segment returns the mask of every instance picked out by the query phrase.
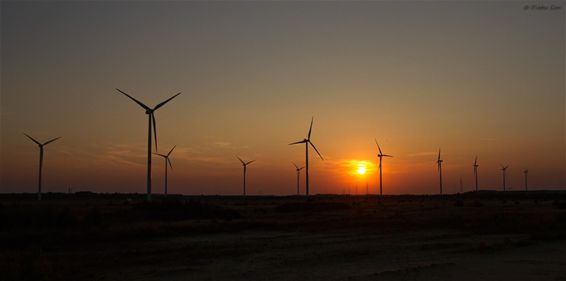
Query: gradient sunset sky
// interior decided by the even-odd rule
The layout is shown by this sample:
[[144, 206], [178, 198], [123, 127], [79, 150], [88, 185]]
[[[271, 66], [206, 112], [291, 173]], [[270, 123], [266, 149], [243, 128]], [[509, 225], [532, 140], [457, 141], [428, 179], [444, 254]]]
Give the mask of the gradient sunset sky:
[[[118, 87], [152, 107], [179, 91], [183, 93], [156, 112], [160, 152], [166, 152], [174, 145], [178, 145], [171, 157], [174, 169], [169, 175], [169, 193], [240, 195], [242, 166], [235, 156], [257, 161], [248, 167], [248, 194], [294, 194], [296, 173], [291, 161], [304, 164], [304, 146], [288, 146], [290, 142], [302, 140], [307, 134], [310, 118], [314, 116], [312, 140], [325, 158], [323, 162], [310, 152], [311, 194], [355, 192], [365, 193], [366, 180], [373, 194], [378, 191], [376, 138], [390, 158], [384, 159], [384, 194], [438, 193], [436, 154], [440, 146], [443, 152], [446, 193], [458, 192], [460, 176], [466, 192], [473, 189], [473, 157], [478, 156], [481, 189], [501, 189], [500, 164], [509, 164], [508, 175], [510, 189], [523, 189], [523, 170], [528, 167], [531, 189], [565, 188], [565, 2], [472, 2], [468, 1], [392, 2], [94, 2], [1, 2], [1, 95], [0, 192], [36, 192], [38, 147], [24, 136], [24, 132], [42, 141], [61, 136], [59, 140], [45, 147], [44, 191], [88, 190], [98, 192], [145, 192], [147, 117], [140, 107], [114, 89]], [[163, 191], [163, 159], [154, 157], [153, 186], [155, 194]], [[354, 174], [358, 161], [368, 161], [368, 173], [363, 176]], [[532, 4], [549, 6], [548, 10], [525, 9]]]

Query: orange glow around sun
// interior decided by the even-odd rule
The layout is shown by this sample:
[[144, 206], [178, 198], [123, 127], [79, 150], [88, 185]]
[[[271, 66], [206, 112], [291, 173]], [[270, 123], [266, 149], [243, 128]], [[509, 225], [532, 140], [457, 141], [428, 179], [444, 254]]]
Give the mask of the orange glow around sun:
[[348, 173], [352, 175], [363, 176], [371, 172], [372, 168], [372, 163], [368, 161], [362, 160], [350, 160], [349, 163], [349, 171]]

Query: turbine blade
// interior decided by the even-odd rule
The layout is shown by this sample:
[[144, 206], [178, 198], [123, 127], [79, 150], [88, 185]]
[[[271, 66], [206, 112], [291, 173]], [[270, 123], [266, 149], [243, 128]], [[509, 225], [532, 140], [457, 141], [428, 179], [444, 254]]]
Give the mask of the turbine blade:
[[236, 156], [237, 158], [237, 160], [238, 158], [240, 162], [244, 165], [245, 165], [245, 163], [240, 157]]
[[299, 168], [293, 161], [292, 164], [297, 168], [295, 169], [299, 169]]
[[375, 140], [376, 144], [378, 148], [379, 154], [382, 154], [382, 151], [376, 139]]
[[156, 119], [154, 114], [152, 111], [151, 115], [153, 126], [154, 133], [155, 145], [156, 151], [158, 151], [157, 134], [156, 123]]
[[44, 146], [61, 138], [62, 137], [59, 137], [52, 139], [44, 143], [43, 142], [43, 146]]
[[147, 106], [141, 102], [129, 95], [123, 91], [119, 89], [116, 88], [116, 90], [120, 92], [125, 95], [131, 99], [143, 108], [150, 111], [151, 109]]
[[257, 160], [252, 160], [250, 161], [245, 164], [246, 166], [256, 161]]
[[299, 170], [301, 170], [305, 168], [304, 166], [302, 167], [300, 167]]
[[167, 158], [167, 163], [168, 163], [172, 171], [172, 169], [173, 169], [171, 161], [167, 156], [166, 160]]
[[441, 151], [439, 147], [438, 158], [439, 161], [441, 158]]
[[159, 153], [152, 153], [154, 154], [162, 157], [167, 158], [167, 156]]
[[312, 128], [314, 117], [311, 117], [311, 122], [309, 130], [307, 139], [311, 140], [310, 139]]
[[162, 102], [155, 106], [153, 110], [156, 110], [161, 107], [174, 98], [181, 94], [181, 92], [178, 93], [166, 100]]
[[477, 157], [476, 155], [474, 162], [474, 166], [477, 165]]
[[305, 140], [301, 140], [303, 141], [299, 141], [288, 144], [289, 145], [291, 145], [303, 143], [308, 142]]
[[383, 157], [392, 157], [394, 156], [390, 155], [382, 154]]
[[169, 156], [175, 148], [176, 146], [176, 145], [168, 152], [167, 156]]
[[23, 132], [24, 135], [28, 137], [28, 138], [34, 142], [39, 145], [40, 145], [42, 144], [30, 136], [24, 133]]
[[308, 142], [315, 150], [322, 160], [324, 160], [324, 159], [317, 149], [312, 142], [308, 141]]

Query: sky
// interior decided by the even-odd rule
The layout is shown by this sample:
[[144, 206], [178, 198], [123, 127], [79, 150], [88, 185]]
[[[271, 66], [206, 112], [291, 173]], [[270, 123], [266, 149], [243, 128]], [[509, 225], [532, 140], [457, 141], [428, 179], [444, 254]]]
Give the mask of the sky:
[[[171, 159], [174, 168], [169, 173], [169, 193], [238, 195], [242, 193], [242, 167], [236, 157], [256, 161], [247, 168], [247, 192], [253, 195], [283, 195], [296, 193], [296, 173], [291, 161], [304, 166], [305, 148], [288, 144], [306, 138], [311, 117], [315, 117], [311, 139], [325, 159], [319, 159], [312, 149], [309, 154], [311, 194], [352, 193], [378, 192], [377, 150], [374, 139], [378, 140], [384, 152], [395, 157], [383, 159], [383, 194], [433, 194], [438, 192], [437, 152], [442, 149], [444, 186], [445, 193], [459, 192], [462, 178], [464, 192], [474, 189], [472, 161], [478, 156], [480, 189], [501, 190], [501, 164], [509, 165], [506, 184], [513, 190], [523, 189], [523, 170], [528, 168], [530, 189], [562, 189], [566, 187], [565, 96], [565, 2], [405, 1], [401, 2], [353, 1], [267, 2], [251, 1], [203, 2], [101, 1], [23, 2], [1, 1], [0, 6], [0, 192], [36, 192], [39, 148], [22, 134], [26, 133], [41, 141], [62, 137], [45, 147], [44, 191], [145, 192], [147, 149], [147, 116], [142, 108], [114, 89], [121, 89], [151, 107], [179, 92], [183, 93], [157, 111], [158, 152], [165, 153], [176, 144]], [[153, 193], [163, 193], [164, 159], [155, 157], [153, 161]], [[367, 167], [366, 175], [355, 173], [361, 160]]]

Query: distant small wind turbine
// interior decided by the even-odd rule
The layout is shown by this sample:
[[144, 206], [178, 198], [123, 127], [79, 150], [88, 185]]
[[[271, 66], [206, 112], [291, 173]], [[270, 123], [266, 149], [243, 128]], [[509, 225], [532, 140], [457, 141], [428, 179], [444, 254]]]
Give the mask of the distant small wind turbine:
[[310, 139], [314, 117], [312, 119], [311, 117], [311, 122], [307, 137], [301, 141], [293, 142], [295, 143], [291, 143], [288, 145], [293, 145], [298, 144], [305, 143], [306, 151], [306, 163], [305, 167], [306, 173], [305, 178], [306, 176], [305, 182], [306, 180], [306, 196], [309, 196], [309, 161], [308, 152], [309, 144], [312, 146], [319, 156], [320, 156], [321, 160], [325, 160], [324, 159]]
[[300, 188], [299, 190], [300, 184], [299, 180], [300, 178], [300, 171], [304, 168], [305, 168], [304, 166], [302, 167], [297, 166], [295, 163], [291, 163], [296, 167], [297, 177], [297, 195], [300, 195]]
[[39, 161], [38, 182], [38, 189], [37, 196], [38, 200], [42, 200], [42, 172], [43, 164], [44, 146], [61, 138], [59, 137], [55, 138], [47, 141], [43, 143], [41, 143], [30, 136], [24, 133], [24, 135], [37, 144], [40, 150]]
[[246, 196], [246, 179], [247, 165], [248, 165], [254, 162], [256, 160], [247, 161], [249, 162], [244, 162], [240, 157], [236, 156], [242, 164], [243, 168], [243, 196]]
[[443, 160], [441, 158], [441, 152], [439, 147], [439, 149], [437, 162], [439, 174], [439, 179], [440, 195], [444, 194], [443, 193], [442, 182], [442, 164]]
[[473, 166], [474, 168], [475, 185], [475, 191], [478, 192], [478, 169], [479, 165], [477, 163], [477, 157], [476, 155]]
[[171, 169], [172, 169], [172, 166], [171, 161], [169, 157], [176, 146], [176, 144], [166, 155], [157, 153], [153, 153], [164, 158], [165, 162], [165, 174], [164, 191], [164, 195], [167, 196], [168, 192], [168, 183], [167, 179], [168, 171], [168, 164]]
[[510, 165], [505, 166], [501, 164], [502, 176], [503, 190], [505, 193], [506, 189], [506, 171], [509, 166]]
[[378, 148], [379, 154], [378, 152], [379, 164], [379, 171], [380, 181], [379, 179], [380, 187], [380, 196], [382, 196], [382, 158], [385, 157], [394, 157], [390, 155], [383, 154], [381, 149], [376, 139], [375, 140], [376, 144]]
[[528, 169], [526, 169], [522, 172], [524, 173], [525, 183], [525, 191], [528, 191], [528, 180], [527, 182], [528, 174]]
[[152, 126], [153, 126], [155, 142], [156, 152], [157, 150], [157, 137], [156, 122], [154, 112], [174, 98], [181, 94], [180, 92], [176, 94], [168, 99], [158, 104], [153, 108], [151, 108], [119, 89], [115, 89], [126, 96], [135, 102], [143, 108], [148, 116], [148, 149], [147, 153], [148, 157], [147, 158], [147, 178], [146, 182], [147, 186], [147, 200], [150, 201], [151, 199], [151, 144]]

